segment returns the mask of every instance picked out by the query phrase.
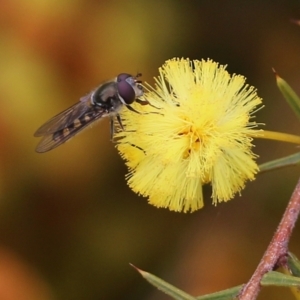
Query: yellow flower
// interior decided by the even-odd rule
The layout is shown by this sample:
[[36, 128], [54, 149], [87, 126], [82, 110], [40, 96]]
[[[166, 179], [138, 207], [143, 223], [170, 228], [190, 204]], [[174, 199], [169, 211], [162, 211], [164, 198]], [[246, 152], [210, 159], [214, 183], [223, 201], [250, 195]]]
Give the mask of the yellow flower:
[[261, 103], [261, 99], [257, 96], [255, 88], [245, 85], [245, 77], [238, 75], [230, 75], [225, 69], [226, 67], [210, 60], [203, 60], [173, 59], [168, 61], [159, 69], [160, 75], [155, 79], [156, 83], [155, 89], [149, 86], [144, 96], [152, 105], [141, 106], [136, 102], [134, 108], [142, 113], [140, 115], [124, 109], [122, 113], [122, 121], [125, 131], [117, 133], [118, 142], [117, 147], [122, 156], [126, 160], [130, 171], [127, 177], [129, 186], [137, 193], [147, 197], [150, 204], [176, 211], [192, 212], [203, 206], [202, 185], [209, 183], [212, 187], [212, 196], [213, 204], [229, 200], [243, 189], [247, 180], [253, 180], [258, 171], [258, 167], [255, 160], [257, 156], [252, 151], [252, 137], [262, 135], [263, 131], [256, 129], [257, 123], [250, 119]]

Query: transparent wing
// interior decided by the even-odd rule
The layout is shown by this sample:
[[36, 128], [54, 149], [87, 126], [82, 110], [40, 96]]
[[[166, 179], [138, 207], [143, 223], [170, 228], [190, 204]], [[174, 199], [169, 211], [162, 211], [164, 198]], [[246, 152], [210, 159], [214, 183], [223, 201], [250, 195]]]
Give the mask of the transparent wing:
[[[97, 120], [110, 115], [105, 110], [101, 109], [96, 109], [92, 107], [88, 111], [86, 110], [80, 117], [75, 119], [72, 116], [72, 123], [70, 123], [68, 118], [66, 118], [61, 114], [55, 117], [45, 124], [41, 129], [45, 128], [47, 131], [43, 133], [43, 137], [39, 143], [36, 148], [36, 152], [42, 153], [53, 149], [64, 143], [71, 138]], [[55, 126], [56, 122], [50, 123], [53, 119], [56, 120], [57, 118], [61, 120], [68, 120], [68, 126], [63, 126], [63, 127], [56, 125]], [[60, 128], [54, 132], [53, 133], [53, 128]], [[69, 111], [72, 107], [64, 112], [69, 114]], [[47, 124], [51, 124], [51, 127], [45, 126]], [[80, 104], [78, 102], [75, 106]], [[51, 128], [51, 132], [50, 130], [46, 128]]]
[[52, 133], [54, 133], [67, 127], [86, 113], [92, 109], [91, 100], [91, 96], [93, 93], [92, 91], [91, 93], [81, 98], [79, 102], [55, 116], [48, 121], [39, 128], [34, 134], [36, 137], [48, 135]]

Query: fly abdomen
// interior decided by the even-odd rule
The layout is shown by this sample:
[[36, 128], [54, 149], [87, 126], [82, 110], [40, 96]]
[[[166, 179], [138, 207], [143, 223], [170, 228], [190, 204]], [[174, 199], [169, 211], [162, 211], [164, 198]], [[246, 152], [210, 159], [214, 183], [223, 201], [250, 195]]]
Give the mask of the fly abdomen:
[[53, 140], [57, 142], [58, 141], [62, 140], [70, 133], [70, 129], [67, 127], [63, 129], [58, 131], [53, 134]]
[[78, 119], [73, 123], [75, 126], [75, 122], [77, 121], [76, 126], [77, 124], [77, 127], [83, 126], [87, 124], [89, 122], [90, 122], [93, 117], [94, 113], [93, 112], [89, 112], [87, 113], [86, 113]]
[[83, 127], [95, 119], [95, 112], [88, 112], [86, 113], [77, 119], [75, 119], [73, 123], [70, 124], [64, 128], [58, 131], [53, 134], [53, 139], [54, 141], [58, 141], [66, 139], [66, 137], [70, 135], [70, 136], [74, 135]]

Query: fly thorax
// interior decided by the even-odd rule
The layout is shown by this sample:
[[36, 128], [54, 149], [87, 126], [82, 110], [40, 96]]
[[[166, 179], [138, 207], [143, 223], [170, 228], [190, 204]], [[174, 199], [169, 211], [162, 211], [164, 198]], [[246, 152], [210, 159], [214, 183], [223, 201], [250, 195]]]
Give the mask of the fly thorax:
[[121, 108], [122, 104], [118, 94], [116, 84], [114, 81], [111, 81], [106, 83], [101, 86], [96, 90], [95, 91], [92, 96], [92, 104], [96, 107], [103, 109], [108, 112], [108, 113], [117, 111]]

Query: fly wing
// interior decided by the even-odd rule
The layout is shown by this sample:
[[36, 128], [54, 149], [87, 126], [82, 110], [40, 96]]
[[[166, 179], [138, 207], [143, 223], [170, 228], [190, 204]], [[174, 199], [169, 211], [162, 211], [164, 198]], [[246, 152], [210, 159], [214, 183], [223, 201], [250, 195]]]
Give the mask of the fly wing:
[[[68, 122], [68, 126], [57, 126], [58, 130], [54, 131], [53, 130], [55, 123], [51, 124], [51, 131], [48, 130], [46, 134], [43, 130], [43, 137], [39, 143], [36, 148], [36, 152], [42, 153], [54, 149], [68, 140], [97, 120], [104, 117], [109, 116], [109, 114], [104, 109], [91, 107], [88, 111], [86, 110], [80, 117], [75, 119], [69, 118], [73, 120], [72, 123]], [[52, 119], [58, 118], [62, 119], [65, 117], [61, 114], [60, 114]], [[51, 120], [41, 127], [41, 130], [46, 124], [50, 124]], [[67, 113], [72, 107], [64, 112]], [[78, 102], [75, 106], [80, 104]]]
[[86, 113], [92, 108], [91, 101], [91, 97], [93, 93], [92, 91], [91, 93], [81, 98], [79, 102], [55, 116], [48, 121], [44, 124], [35, 132], [34, 136], [39, 137], [39, 136], [43, 136], [51, 134], [68, 127], [71, 124], [77, 119], [78, 119]]

